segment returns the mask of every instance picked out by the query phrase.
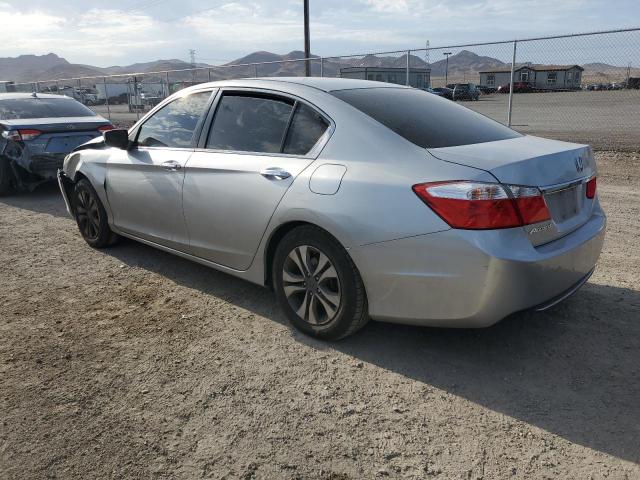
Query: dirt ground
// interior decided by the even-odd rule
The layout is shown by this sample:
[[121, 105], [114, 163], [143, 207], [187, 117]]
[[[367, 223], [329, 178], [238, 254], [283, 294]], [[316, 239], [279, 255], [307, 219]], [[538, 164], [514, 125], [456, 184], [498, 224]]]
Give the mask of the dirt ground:
[[338, 343], [319, 343], [289, 329], [269, 291], [131, 241], [103, 251], [92, 250], [81, 239], [54, 186], [0, 200], [0, 479], [74, 478], [221, 478], [346, 479], [391, 478], [497, 479], [509, 478], [640, 479], [640, 154], [600, 153], [599, 191], [610, 222], [600, 263], [590, 282], [572, 298], [545, 313], [521, 313], [485, 330], [444, 330], [398, 326], [372, 322], [354, 337]]

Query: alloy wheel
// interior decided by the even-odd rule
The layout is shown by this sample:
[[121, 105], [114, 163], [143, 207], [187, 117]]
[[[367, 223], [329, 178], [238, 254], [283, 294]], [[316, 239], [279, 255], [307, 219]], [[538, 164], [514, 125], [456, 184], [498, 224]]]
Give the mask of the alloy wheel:
[[85, 189], [83, 189], [78, 192], [76, 197], [77, 201], [75, 206], [78, 225], [80, 230], [84, 237], [90, 240], [94, 240], [97, 239], [100, 233], [100, 214], [97, 201], [91, 193]]
[[307, 245], [302, 245], [294, 248], [285, 259], [282, 273], [284, 293], [291, 307], [299, 317], [312, 325], [323, 325], [328, 323], [337, 315], [340, 305], [342, 296], [340, 282], [336, 269], [328, 257], [317, 248]]

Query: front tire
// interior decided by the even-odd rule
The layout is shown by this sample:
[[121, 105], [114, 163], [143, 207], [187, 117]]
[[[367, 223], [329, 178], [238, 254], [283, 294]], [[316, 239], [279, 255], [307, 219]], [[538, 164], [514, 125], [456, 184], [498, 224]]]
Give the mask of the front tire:
[[274, 289], [280, 305], [291, 324], [299, 330], [311, 336], [325, 340], [338, 340], [353, 334], [365, 325], [368, 320], [367, 300], [363, 283], [357, 268], [342, 245], [325, 231], [313, 226], [303, 226], [294, 229], [281, 240], [275, 251], [272, 272]]
[[83, 178], [76, 183], [73, 192], [73, 200], [74, 212], [77, 224], [81, 234], [85, 241], [93, 248], [103, 248], [112, 244], [118, 239], [117, 235], [112, 232], [108, 224], [106, 211], [99, 198], [96, 191], [88, 180]]

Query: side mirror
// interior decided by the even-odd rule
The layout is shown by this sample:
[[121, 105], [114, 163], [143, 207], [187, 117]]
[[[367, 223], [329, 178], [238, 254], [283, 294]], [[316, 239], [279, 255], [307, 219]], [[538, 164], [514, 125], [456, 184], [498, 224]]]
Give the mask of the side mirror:
[[128, 148], [129, 144], [128, 131], [125, 129], [114, 129], [103, 132], [105, 145], [111, 147], [119, 148], [124, 150]]

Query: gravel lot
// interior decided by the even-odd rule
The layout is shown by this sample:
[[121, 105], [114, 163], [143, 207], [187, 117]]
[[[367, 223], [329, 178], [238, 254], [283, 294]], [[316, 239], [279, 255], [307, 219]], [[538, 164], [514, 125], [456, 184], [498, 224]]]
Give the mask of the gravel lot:
[[640, 479], [640, 154], [600, 153], [600, 194], [610, 222], [603, 255], [592, 280], [574, 297], [544, 314], [521, 313], [485, 330], [444, 330], [408, 327], [371, 322], [359, 335], [338, 343], [319, 343], [290, 330], [269, 291], [128, 240], [104, 252], [92, 250], [82, 241], [54, 186], [0, 201], [0, 479], [69, 478], [245, 478], [323, 479], [396, 478], [493, 479], [511, 478]]

